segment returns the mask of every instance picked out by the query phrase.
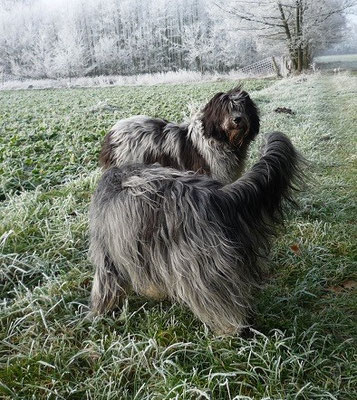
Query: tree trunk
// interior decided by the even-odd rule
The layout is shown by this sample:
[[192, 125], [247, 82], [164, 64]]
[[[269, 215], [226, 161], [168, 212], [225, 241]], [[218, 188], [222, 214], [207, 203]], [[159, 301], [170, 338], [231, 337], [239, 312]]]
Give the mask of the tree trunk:
[[297, 72], [301, 74], [302, 68], [302, 52], [301, 39], [302, 41], [301, 34], [301, 13], [302, 11], [301, 6], [301, 2], [300, 0], [296, 0], [296, 24], [295, 28], [296, 32], [296, 46], [297, 68]]
[[310, 63], [311, 59], [310, 58], [310, 54], [308, 45], [306, 45], [303, 50], [303, 57], [302, 66], [304, 70], [309, 69], [310, 67]]
[[282, 75], [279, 67], [275, 59], [275, 57], [271, 57], [272, 59], [273, 66], [277, 75], [277, 77], [282, 77]]
[[278, 1], [278, 7], [280, 14], [280, 18], [284, 28], [286, 37], [287, 44], [289, 55], [291, 59], [293, 65], [293, 69], [296, 71], [298, 67], [297, 56], [296, 51], [294, 47], [293, 40], [291, 33], [285, 14], [282, 3]]
[[300, 73], [302, 72], [303, 66], [303, 52], [300, 44], [297, 49], [297, 72]]

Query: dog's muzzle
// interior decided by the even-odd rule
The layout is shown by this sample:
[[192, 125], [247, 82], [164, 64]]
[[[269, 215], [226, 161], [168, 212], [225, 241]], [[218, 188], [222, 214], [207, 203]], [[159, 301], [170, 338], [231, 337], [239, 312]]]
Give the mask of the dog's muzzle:
[[250, 123], [248, 118], [243, 115], [239, 115], [241, 116], [236, 116], [233, 120], [232, 127], [230, 130], [229, 135], [229, 139], [232, 145], [239, 146], [243, 144], [243, 142], [248, 135], [250, 130]]

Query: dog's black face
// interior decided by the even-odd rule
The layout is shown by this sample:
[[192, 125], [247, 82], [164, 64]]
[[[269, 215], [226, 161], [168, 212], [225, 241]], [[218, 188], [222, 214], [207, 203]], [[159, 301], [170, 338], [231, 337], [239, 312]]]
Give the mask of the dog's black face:
[[203, 115], [202, 120], [204, 128], [204, 136], [211, 137], [221, 141], [225, 141], [237, 149], [249, 144], [259, 132], [260, 125], [259, 112], [257, 107], [248, 94], [239, 87], [237, 87], [225, 93], [217, 93], [206, 105], [203, 110]]

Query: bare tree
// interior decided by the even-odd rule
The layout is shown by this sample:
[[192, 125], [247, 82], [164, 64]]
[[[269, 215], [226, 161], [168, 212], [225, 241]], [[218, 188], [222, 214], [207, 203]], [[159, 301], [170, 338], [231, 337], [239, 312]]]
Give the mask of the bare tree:
[[264, 39], [274, 40], [283, 43], [292, 61], [293, 69], [298, 72], [308, 68], [314, 54], [322, 48], [341, 39], [345, 25], [345, 11], [356, 4], [356, 0], [249, 0], [240, 0], [222, 1], [218, 0], [214, 2], [218, 8], [231, 16], [236, 22], [236, 29], [238, 30], [254, 32]]

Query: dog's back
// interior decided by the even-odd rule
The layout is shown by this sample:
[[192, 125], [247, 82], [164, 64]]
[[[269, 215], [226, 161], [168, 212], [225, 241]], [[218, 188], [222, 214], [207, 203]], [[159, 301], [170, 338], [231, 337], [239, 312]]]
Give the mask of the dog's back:
[[149, 117], [142, 115], [138, 115], [133, 117], [121, 120], [114, 126], [104, 139], [100, 155], [100, 165], [106, 169], [113, 166], [121, 167], [123, 165], [130, 163], [135, 163], [152, 164], [157, 162], [164, 167], [170, 167], [182, 170], [192, 170], [201, 173], [209, 174], [210, 170], [204, 158], [196, 149], [189, 136], [188, 123], [178, 124], [170, 122], [163, 119]]

